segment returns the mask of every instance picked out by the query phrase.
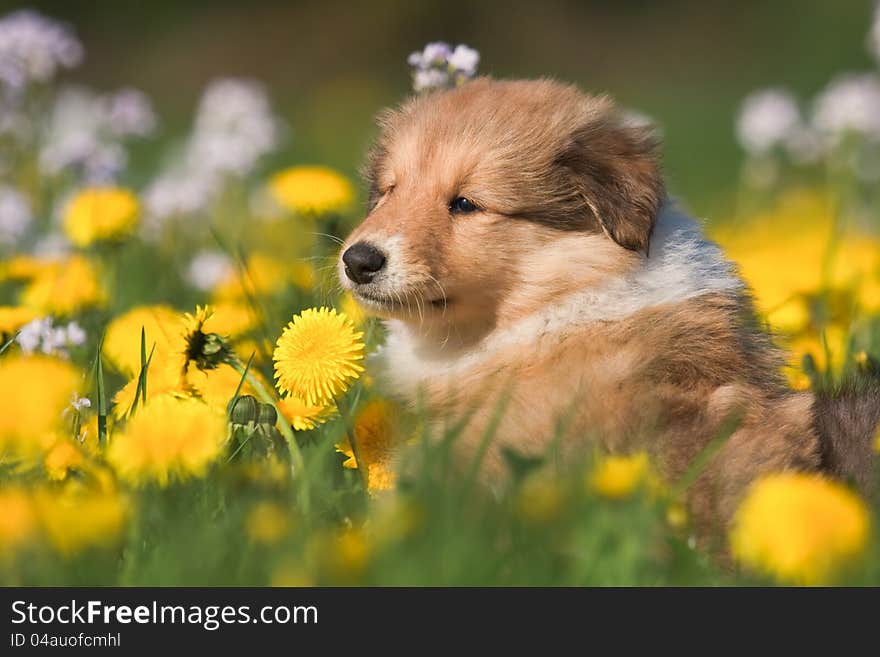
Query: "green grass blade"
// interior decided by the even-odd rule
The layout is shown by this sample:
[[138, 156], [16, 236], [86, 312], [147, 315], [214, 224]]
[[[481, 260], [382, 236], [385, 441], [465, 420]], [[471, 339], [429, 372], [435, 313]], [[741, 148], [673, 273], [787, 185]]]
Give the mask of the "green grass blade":
[[742, 421], [742, 413], [734, 412], [725, 419], [717, 434], [697, 455], [691, 463], [687, 470], [672, 489], [673, 495], [677, 497], [683, 494], [696, 480], [702, 473], [709, 463], [739, 427]]
[[[145, 335], [145, 327], [142, 325], [141, 334], [140, 348], [141, 368], [139, 378], [138, 387], [143, 393], [142, 401], [145, 405], [146, 401], [146, 377], [144, 373], [147, 362], [146, 354]], [[141, 378], [143, 382], [143, 387], [141, 387]]]
[[239, 398], [256, 353], [254, 350], [250, 356], [242, 373], [234, 394], [227, 405], [227, 413], [230, 413], [235, 404]]
[[106, 446], [107, 438], [107, 402], [102, 363], [102, 351], [105, 334], [103, 334], [98, 344], [97, 354], [95, 364], [95, 371], [97, 395], [98, 423], [98, 435], [99, 445]]
[[0, 349], [0, 355], [2, 355], [11, 345], [15, 341], [19, 334], [19, 331], [17, 331], [4, 343]]

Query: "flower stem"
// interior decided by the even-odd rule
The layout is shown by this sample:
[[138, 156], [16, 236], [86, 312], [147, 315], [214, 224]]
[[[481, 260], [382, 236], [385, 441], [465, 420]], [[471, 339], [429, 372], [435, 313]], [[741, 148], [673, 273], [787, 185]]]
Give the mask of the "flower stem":
[[362, 455], [354, 426], [349, 414], [342, 403], [338, 399], [334, 398], [334, 402], [344, 423], [346, 432], [346, 437], [351, 447], [365, 492], [369, 492], [369, 483], [368, 466]]
[[306, 479], [306, 472], [305, 463], [292, 429], [287, 419], [273, 397], [261, 382], [250, 372], [246, 370], [239, 361], [235, 359], [226, 362], [249, 382], [261, 400], [270, 405], [276, 410], [278, 417], [278, 426], [288, 445], [293, 467], [294, 477], [300, 481], [303, 506], [307, 512], [309, 505], [309, 488]]

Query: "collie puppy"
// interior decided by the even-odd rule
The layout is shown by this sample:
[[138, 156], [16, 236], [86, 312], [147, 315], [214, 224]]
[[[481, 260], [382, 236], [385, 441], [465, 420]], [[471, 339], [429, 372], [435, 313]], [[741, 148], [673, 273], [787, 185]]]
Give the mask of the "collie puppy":
[[[689, 491], [692, 511], [699, 524], [726, 524], [748, 484], [763, 473], [787, 470], [810, 471], [833, 470], [866, 483], [870, 478], [870, 441], [880, 415], [880, 401], [865, 405], [861, 423], [830, 421], [811, 393], [790, 391], [780, 373], [783, 359], [754, 316], [747, 288], [718, 246], [706, 239], [700, 227], [666, 196], [653, 134], [621, 117], [611, 101], [552, 81], [496, 81], [484, 78], [414, 99], [380, 117], [381, 134], [364, 169], [370, 187], [369, 213], [344, 244], [338, 268], [342, 282], [367, 311], [384, 319], [388, 329], [379, 372], [394, 394], [424, 403], [437, 426], [470, 417], [454, 448], [464, 463], [475, 455], [489, 426], [498, 423], [481, 465], [482, 479], [492, 487], [502, 486], [507, 475], [504, 448], [539, 456], [557, 439], [564, 455], [598, 447], [614, 454], [645, 449], [670, 480], [680, 477], [704, 447], [727, 428], [733, 432]], [[833, 440], [822, 437], [819, 424], [836, 433]]]

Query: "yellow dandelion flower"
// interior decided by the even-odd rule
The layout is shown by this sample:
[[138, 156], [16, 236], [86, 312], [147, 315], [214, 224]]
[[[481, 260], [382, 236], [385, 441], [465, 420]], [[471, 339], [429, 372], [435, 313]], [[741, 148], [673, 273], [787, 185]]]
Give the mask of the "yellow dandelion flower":
[[[366, 462], [367, 472], [368, 490], [372, 492], [393, 489], [396, 483], [396, 471], [394, 467], [395, 443], [392, 421], [393, 405], [385, 399], [375, 399], [366, 404], [356, 417], [354, 425], [355, 434], [362, 457]], [[336, 446], [337, 451], [349, 457], [343, 463], [344, 468], [357, 469], [358, 464], [348, 440], [344, 441]]]
[[308, 405], [299, 398], [288, 396], [278, 402], [279, 408], [294, 430], [301, 431], [311, 430], [327, 421], [337, 413], [335, 406]]
[[71, 200], [64, 213], [63, 226], [66, 234], [73, 244], [80, 247], [85, 247], [97, 242], [105, 242], [120, 241], [131, 236], [137, 225], [139, 213], [139, 204], [137, 198], [128, 190], [116, 187], [95, 187], [82, 190]]
[[245, 527], [248, 536], [253, 542], [269, 545], [278, 543], [285, 536], [289, 529], [289, 515], [283, 507], [276, 503], [263, 501], [253, 507], [246, 518]]
[[873, 276], [866, 277], [858, 287], [858, 299], [862, 310], [869, 314], [875, 314], [880, 313], [880, 272], [876, 272]]
[[138, 377], [141, 365], [141, 333], [143, 327], [147, 356], [154, 348], [152, 365], [166, 360], [172, 355], [183, 351], [183, 339], [181, 333], [181, 314], [166, 305], [137, 306], [112, 320], [107, 328], [102, 349], [103, 355], [119, 372], [128, 377]]
[[245, 302], [250, 298], [276, 294], [284, 290], [290, 281], [291, 273], [287, 265], [283, 262], [266, 253], [254, 252], [247, 257], [243, 268], [235, 268], [213, 289], [212, 294], [214, 301], [218, 303], [223, 301], [238, 302]]
[[813, 332], [806, 333], [797, 337], [781, 340], [789, 352], [789, 360], [783, 370], [791, 385], [796, 389], [807, 389], [810, 385], [810, 380], [807, 374], [803, 369], [803, 359], [806, 354], [812, 358], [818, 372], [839, 372], [844, 364], [844, 357], [846, 353], [849, 333], [848, 329], [838, 324], [832, 324], [825, 327], [820, 335]]
[[372, 510], [367, 526], [371, 538], [379, 548], [404, 540], [420, 532], [425, 527], [425, 509], [420, 503], [411, 498], [400, 495], [395, 495], [376, 499], [373, 503]]
[[342, 297], [339, 302], [340, 311], [348, 316], [356, 326], [362, 326], [366, 318], [362, 308], [355, 300], [353, 296], [350, 292], [346, 292]]
[[128, 513], [126, 501], [121, 495], [115, 492], [100, 492], [78, 489], [74, 491], [38, 491], [35, 501], [40, 521], [50, 542], [57, 551], [65, 556], [70, 556], [91, 548], [114, 545], [121, 536]]
[[100, 282], [98, 272], [94, 264], [82, 255], [74, 255], [64, 260], [54, 263], [39, 274], [23, 289], [21, 296], [21, 304], [38, 312], [60, 316], [72, 315], [84, 309], [103, 305], [106, 300], [106, 293]]
[[62, 415], [82, 383], [82, 376], [79, 370], [68, 362], [45, 356], [34, 355], [5, 358], [0, 369], [0, 453], [8, 451], [23, 457], [33, 457], [45, 451], [54, 441], [53, 431], [63, 425]]
[[[241, 377], [233, 368], [224, 367], [206, 371], [191, 367], [184, 375], [182, 371], [183, 358], [172, 358], [164, 361], [154, 358], [147, 371], [147, 398], [148, 402], [155, 397], [168, 394], [179, 397], [191, 397], [200, 399], [216, 412], [225, 413], [227, 404], [238, 388]], [[118, 420], [125, 418], [133, 406], [135, 394], [138, 386], [138, 377], [135, 376], [113, 396], [113, 414]], [[256, 391], [249, 382], [245, 381], [241, 389], [241, 394], [255, 395]], [[251, 374], [266, 385], [259, 373], [252, 370]]]
[[[157, 359], [155, 355], [147, 370], [146, 384], [148, 403], [152, 398], [168, 394], [176, 394], [180, 396], [189, 396], [192, 392], [186, 388], [186, 381], [182, 374], [182, 359]], [[113, 414], [116, 419], [121, 420], [125, 418], [134, 405], [134, 400], [138, 385], [138, 376], [134, 376], [116, 394], [113, 398]]]
[[68, 475], [70, 471], [83, 469], [85, 465], [86, 461], [84, 454], [70, 439], [62, 438], [57, 440], [47, 453], [44, 460], [44, 466], [49, 479], [56, 481], [64, 480]]
[[13, 335], [23, 326], [39, 316], [33, 309], [22, 307], [0, 306], [0, 337], [3, 343]]
[[589, 489], [605, 497], [612, 499], [622, 499], [630, 496], [643, 484], [650, 483], [651, 475], [649, 459], [646, 453], [640, 452], [632, 455], [622, 456], [609, 455], [600, 460], [589, 475], [587, 481]]
[[[193, 369], [187, 373], [185, 381], [192, 395], [200, 398], [211, 408], [220, 413], [225, 413], [227, 405], [235, 393], [241, 379], [241, 375], [230, 367], [223, 367], [208, 371]], [[241, 395], [257, 395], [256, 389], [246, 380], [241, 389]], [[268, 388], [259, 372], [251, 370], [250, 374]]]
[[53, 258], [46, 258], [29, 255], [16, 255], [0, 263], [0, 280], [24, 281], [33, 279], [47, 270], [55, 266], [57, 260]]
[[681, 529], [687, 525], [689, 516], [686, 508], [681, 502], [675, 501], [668, 506], [666, 510], [666, 521], [669, 526], [675, 529]]
[[775, 206], [750, 218], [745, 222], [730, 222], [713, 230], [713, 237], [724, 247], [726, 252], [738, 265], [743, 276], [754, 290], [758, 309], [764, 312], [779, 307], [795, 294], [806, 293], [819, 289], [822, 284], [821, 264], [826, 254], [833, 228], [833, 212], [824, 197], [814, 191], [797, 189], [782, 195]]
[[291, 560], [286, 560], [277, 566], [273, 572], [270, 582], [270, 586], [275, 587], [311, 587], [315, 585], [312, 575], [306, 570], [300, 562]]
[[566, 498], [566, 492], [557, 480], [547, 473], [540, 473], [525, 480], [519, 489], [516, 500], [516, 511], [527, 522], [531, 524], [544, 524], [549, 523], [557, 519], [564, 509]]
[[332, 309], [323, 307], [318, 309], [306, 309], [299, 315], [295, 315], [278, 340], [273, 357], [278, 389], [282, 392], [301, 399], [311, 406], [328, 404], [338, 395], [346, 391], [352, 381], [357, 379], [364, 370], [359, 363], [364, 357], [364, 345], [361, 332], [356, 331], [350, 319]]
[[139, 410], [113, 438], [107, 452], [107, 458], [122, 478], [137, 484], [153, 482], [165, 487], [172, 478], [181, 479], [203, 475], [209, 466], [220, 454], [226, 438], [226, 422], [223, 416], [198, 400], [163, 395], [149, 399], [147, 405]]
[[31, 496], [18, 486], [4, 489], [0, 489], [0, 533], [0, 557], [7, 556], [30, 541], [38, 531], [38, 525], [35, 508]]
[[328, 531], [314, 533], [306, 548], [306, 562], [316, 563], [321, 574], [332, 583], [351, 584], [358, 582], [371, 561], [374, 551], [374, 546], [369, 537], [361, 527], [332, 532]]
[[203, 330], [209, 333], [216, 333], [222, 336], [233, 338], [240, 336], [252, 330], [259, 323], [259, 319], [254, 310], [245, 303], [222, 303], [211, 306], [212, 314], [204, 323]]
[[354, 200], [354, 189], [350, 181], [335, 170], [321, 166], [299, 166], [286, 169], [276, 174], [270, 179], [269, 186], [270, 193], [276, 202], [289, 211], [302, 215], [311, 216], [342, 212], [350, 208]]
[[869, 531], [868, 511], [861, 499], [843, 486], [814, 475], [787, 473], [767, 476], [753, 484], [735, 515], [730, 536], [731, 552], [742, 564], [757, 571], [772, 575], [785, 582], [809, 585], [827, 584], [832, 581], [842, 567], [859, 556], [865, 547]]

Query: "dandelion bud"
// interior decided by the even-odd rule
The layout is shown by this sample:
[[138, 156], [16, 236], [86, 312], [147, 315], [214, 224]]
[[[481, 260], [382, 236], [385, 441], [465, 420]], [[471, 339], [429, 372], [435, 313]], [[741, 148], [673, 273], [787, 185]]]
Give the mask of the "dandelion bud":
[[249, 395], [243, 395], [236, 400], [230, 412], [230, 419], [232, 424], [244, 426], [256, 421], [258, 416], [258, 408], [261, 406], [253, 396]]
[[265, 425], [270, 427], [274, 427], [278, 420], [277, 412], [273, 406], [269, 404], [261, 403], [258, 407], [256, 413], [256, 423], [260, 425]]

